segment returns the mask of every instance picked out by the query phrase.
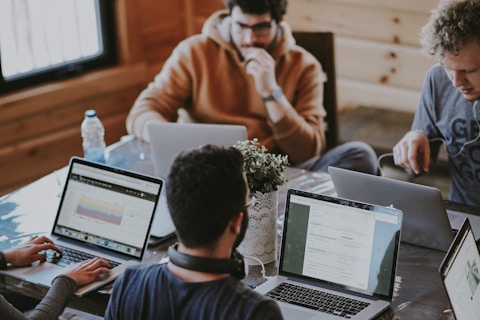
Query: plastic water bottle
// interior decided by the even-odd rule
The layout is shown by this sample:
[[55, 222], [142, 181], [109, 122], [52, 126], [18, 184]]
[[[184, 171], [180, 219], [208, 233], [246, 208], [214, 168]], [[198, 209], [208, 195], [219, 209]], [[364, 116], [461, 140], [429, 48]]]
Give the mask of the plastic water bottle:
[[84, 155], [85, 159], [101, 163], [105, 163], [105, 148], [106, 146], [104, 138], [105, 129], [102, 123], [98, 117], [95, 110], [87, 110], [83, 121], [81, 125], [81, 135], [83, 139], [83, 147]]

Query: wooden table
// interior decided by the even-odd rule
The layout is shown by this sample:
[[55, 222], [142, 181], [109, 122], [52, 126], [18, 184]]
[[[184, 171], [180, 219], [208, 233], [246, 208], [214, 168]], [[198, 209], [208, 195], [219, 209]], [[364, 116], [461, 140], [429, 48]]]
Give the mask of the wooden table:
[[[384, 319], [407, 319], [437, 319], [441, 312], [450, 306], [437, 269], [445, 253], [402, 243], [400, 247], [399, 260], [395, 285], [395, 297], [390, 311], [380, 319]], [[0, 198], [0, 250], [13, 246], [24, 241], [32, 235], [40, 233], [49, 233], [54, 219], [67, 169], [62, 168], [20, 189]], [[107, 149], [108, 164], [153, 175], [153, 167], [150, 155], [149, 145], [128, 136]], [[285, 201], [283, 196], [288, 188], [297, 188], [332, 195], [336, 194], [328, 175], [315, 173], [289, 167], [286, 173], [287, 183], [279, 189], [279, 222], [283, 216]], [[68, 307], [102, 317], [109, 297], [110, 285], [82, 298], [74, 297]], [[0, 289], [23, 294], [40, 299], [47, 292], [44, 288], [2, 276], [0, 280]], [[157, 262], [164, 256], [169, 245], [173, 243], [175, 239], [169, 239], [164, 242], [150, 248], [144, 258], [145, 262]], [[245, 279], [246, 284], [257, 285], [263, 282], [260, 266], [249, 266], [249, 274]], [[276, 261], [266, 265], [266, 275], [274, 275], [277, 271]]]

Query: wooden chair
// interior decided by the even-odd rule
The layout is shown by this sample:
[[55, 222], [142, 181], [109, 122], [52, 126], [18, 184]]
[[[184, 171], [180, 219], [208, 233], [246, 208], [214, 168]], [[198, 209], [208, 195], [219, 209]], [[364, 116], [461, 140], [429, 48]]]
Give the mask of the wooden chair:
[[324, 86], [324, 107], [327, 113], [326, 119], [325, 120], [327, 125], [326, 136], [326, 148], [327, 150], [337, 145], [339, 138], [337, 111], [336, 81], [335, 66], [334, 37], [333, 32], [302, 32], [298, 31], [293, 33], [296, 43], [314, 55], [321, 64], [323, 69], [327, 76], [327, 81]]

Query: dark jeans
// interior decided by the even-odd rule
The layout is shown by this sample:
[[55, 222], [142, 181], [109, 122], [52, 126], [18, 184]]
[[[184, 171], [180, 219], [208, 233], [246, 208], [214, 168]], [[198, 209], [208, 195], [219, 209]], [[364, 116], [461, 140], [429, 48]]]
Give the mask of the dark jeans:
[[357, 141], [352, 141], [337, 146], [329, 150], [321, 156], [313, 158], [296, 166], [298, 168], [316, 172], [328, 172], [328, 166], [333, 166], [376, 175], [378, 174], [378, 165], [376, 153], [371, 146], [363, 142]]

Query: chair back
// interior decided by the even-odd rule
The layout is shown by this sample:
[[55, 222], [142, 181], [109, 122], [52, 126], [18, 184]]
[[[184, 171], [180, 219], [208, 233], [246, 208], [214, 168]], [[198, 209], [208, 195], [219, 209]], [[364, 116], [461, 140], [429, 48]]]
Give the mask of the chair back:
[[324, 86], [324, 107], [327, 113], [325, 121], [327, 125], [326, 136], [326, 148], [327, 150], [337, 145], [339, 133], [338, 132], [337, 105], [335, 63], [334, 36], [332, 32], [311, 32], [295, 31], [293, 34], [297, 44], [305, 49], [315, 56], [322, 66], [323, 70], [327, 76], [327, 80]]

